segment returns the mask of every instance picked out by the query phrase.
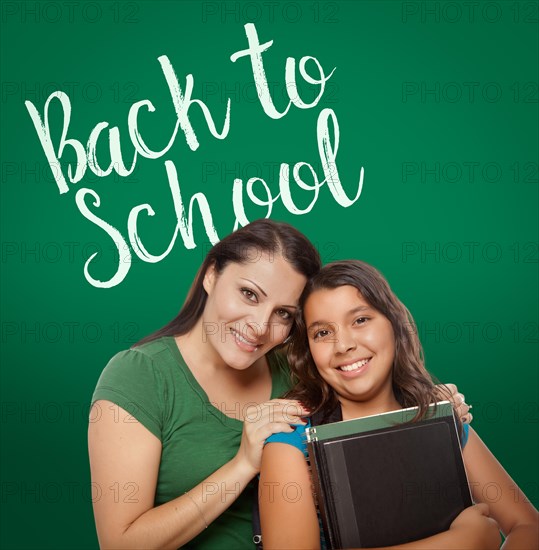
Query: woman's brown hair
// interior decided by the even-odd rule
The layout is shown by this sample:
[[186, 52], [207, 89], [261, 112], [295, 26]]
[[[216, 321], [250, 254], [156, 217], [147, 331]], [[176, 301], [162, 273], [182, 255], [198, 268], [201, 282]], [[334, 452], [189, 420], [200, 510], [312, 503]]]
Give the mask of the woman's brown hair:
[[261, 219], [252, 222], [228, 235], [210, 249], [195, 278], [184, 303], [178, 315], [162, 328], [144, 338], [134, 345], [138, 346], [164, 336], [173, 336], [186, 334], [193, 328], [203, 313], [207, 299], [207, 294], [203, 286], [204, 277], [209, 267], [213, 266], [218, 274], [230, 263], [244, 263], [257, 261], [263, 253], [273, 257], [279, 253], [299, 273], [309, 279], [320, 270], [321, 264], [319, 253], [306, 236], [288, 224], [267, 219]]
[[409, 311], [393, 292], [384, 277], [373, 267], [356, 259], [331, 263], [323, 267], [320, 272], [309, 281], [300, 298], [300, 305], [295, 333], [289, 348], [288, 356], [291, 369], [297, 384], [286, 397], [299, 400], [315, 413], [320, 413], [322, 418], [326, 418], [333, 413], [338, 404], [335, 393], [319, 374], [310, 352], [306, 328], [302, 313], [306, 302], [313, 292], [323, 289], [333, 289], [347, 285], [356, 288], [367, 302], [391, 322], [395, 338], [395, 355], [392, 373], [393, 389], [396, 398], [402, 407], [419, 407], [416, 419], [424, 416], [430, 403], [438, 401], [440, 397], [432, 378], [425, 368], [423, 354], [415, 323]]

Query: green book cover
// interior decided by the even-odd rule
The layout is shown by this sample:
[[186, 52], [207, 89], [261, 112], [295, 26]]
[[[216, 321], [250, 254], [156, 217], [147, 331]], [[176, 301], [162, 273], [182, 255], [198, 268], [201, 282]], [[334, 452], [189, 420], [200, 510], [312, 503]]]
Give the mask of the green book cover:
[[[312, 426], [306, 429], [307, 439], [308, 442], [325, 440], [338, 437], [342, 437], [401, 425], [412, 421], [417, 413], [417, 407], [402, 409], [365, 417], [316, 426]], [[425, 416], [425, 420], [429, 420], [443, 418], [453, 418], [453, 409], [451, 405], [447, 400], [436, 404], [431, 404]]]

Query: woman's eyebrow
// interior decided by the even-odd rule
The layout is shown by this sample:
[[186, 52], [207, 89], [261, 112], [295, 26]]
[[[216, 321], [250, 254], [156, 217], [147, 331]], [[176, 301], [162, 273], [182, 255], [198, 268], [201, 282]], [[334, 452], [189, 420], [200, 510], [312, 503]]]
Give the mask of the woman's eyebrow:
[[[266, 297], [268, 297], [266, 293], [258, 284], [251, 280], [246, 278], [241, 279], [250, 283], [254, 286]], [[285, 308], [296, 309], [299, 307], [296, 305], [283, 305], [280, 307]]]
[[267, 295], [266, 293], [258, 284], [251, 280], [246, 278], [243, 278], [241, 279], [250, 283], [254, 286], [266, 297], [267, 297]]

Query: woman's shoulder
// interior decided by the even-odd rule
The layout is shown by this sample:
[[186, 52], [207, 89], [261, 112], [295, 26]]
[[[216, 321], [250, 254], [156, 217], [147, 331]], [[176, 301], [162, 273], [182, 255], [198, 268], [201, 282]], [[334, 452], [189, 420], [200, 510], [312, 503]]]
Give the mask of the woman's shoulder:
[[170, 352], [170, 344], [167, 338], [160, 338], [138, 346], [137, 345], [125, 350], [120, 351], [113, 356], [108, 363], [103, 372], [109, 371], [128, 370], [134, 373], [139, 370], [145, 370], [153, 368], [162, 368], [162, 366], [174, 362], [172, 354]]
[[143, 424], [153, 433], [160, 438], [164, 405], [167, 394], [167, 372], [170, 354], [165, 354], [167, 347], [167, 342], [162, 338], [157, 340], [119, 352], [112, 357], [100, 375], [92, 397], [92, 403], [101, 400], [109, 401], [121, 407]]

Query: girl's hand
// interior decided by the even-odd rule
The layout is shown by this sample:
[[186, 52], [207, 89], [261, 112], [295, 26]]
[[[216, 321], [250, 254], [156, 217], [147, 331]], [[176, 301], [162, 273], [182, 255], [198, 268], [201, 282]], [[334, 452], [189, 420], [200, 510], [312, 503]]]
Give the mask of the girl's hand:
[[303, 407], [299, 402], [294, 400], [275, 399], [260, 404], [251, 406], [246, 409], [241, 443], [236, 458], [252, 471], [254, 477], [260, 470], [261, 460], [265, 441], [272, 433], [285, 432], [290, 433], [294, 431], [290, 424], [303, 424], [307, 423], [301, 418], [309, 415], [309, 410]]
[[465, 548], [475, 548], [487, 550], [493, 549], [497, 550], [500, 546], [501, 540], [500, 532], [497, 522], [493, 519], [489, 517], [489, 509], [487, 504], [481, 503], [467, 508], [460, 513], [451, 524], [450, 531], [457, 532], [462, 540], [467, 542]]
[[452, 402], [455, 411], [464, 423], [470, 424], [474, 416], [469, 412], [471, 407], [472, 406], [466, 404], [464, 395], [458, 392], [458, 389], [456, 385], [450, 383], [448, 384], [441, 384], [436, 386], [439, 396], [444, 400], [448, 400]]

